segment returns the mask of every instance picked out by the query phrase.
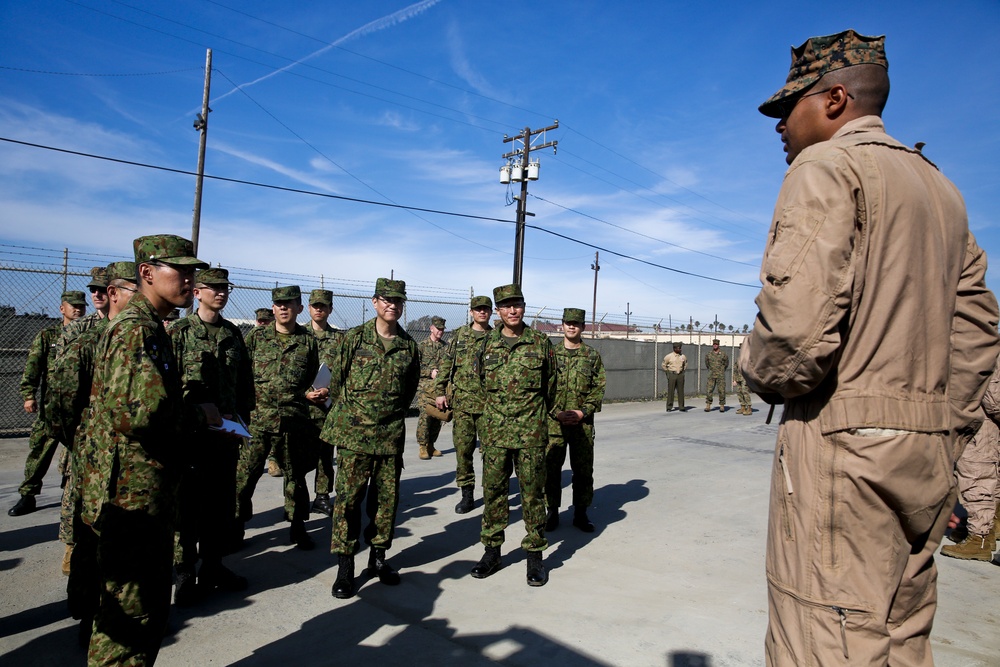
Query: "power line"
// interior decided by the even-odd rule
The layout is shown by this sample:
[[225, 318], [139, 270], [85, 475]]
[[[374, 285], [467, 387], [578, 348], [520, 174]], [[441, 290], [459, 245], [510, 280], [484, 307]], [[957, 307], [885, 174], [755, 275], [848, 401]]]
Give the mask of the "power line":
[[31, 69], [0, 65], [0, 69], [36, 74], [79, 77], [133, 77], [156, 76], [194, 71], [202, 71], [198, 68], [186, 68], [153, 72], [115, 73], [94, 73], [72, 72], [63, 72]]
[[[225, 182], [351, 202], [412, 211], [511, 224], [516, 224], [516, 221], [498, 218], [389, 203], [318, 192], [213, 175], [205, 174], [204, 178]], [[754, 288], [760, 286], [716, 278], [678, 269], [632, 256], [584, 241], [536, 225], [526, 224], [523, 226], [590, 248], [671, 272], [721, 283]], [[197, 176], [195, 172], [88, 153], [23, 141], [0, 136], [0, 140], [9, 143], [111, 162], [189, 176]]]

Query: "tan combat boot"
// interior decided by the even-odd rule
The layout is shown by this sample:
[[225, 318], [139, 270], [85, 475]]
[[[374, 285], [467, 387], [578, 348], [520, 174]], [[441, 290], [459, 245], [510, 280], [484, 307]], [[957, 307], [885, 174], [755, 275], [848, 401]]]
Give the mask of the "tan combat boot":
[[422, 460], [429, 460], [431, 457], [428, 451], [426, 446], [421, 445], [419, 448], [419, 458]]
[[282, 469], [280, 468], [275, 459], [271, 458], [267, 462], [267, 472], [269, 476], [274, 477], [282, 477], [283, 473]]
[[65, 576], [69, 576], [71, 572], [71, 557], [73, 550], [73, 545], [66, 544], [65, 550], [61, 566], [61, 571]]
[[709, 412], [711, 409], [711, 403], [706, 403], [704, 410], [704, 411]]
[[987, 535], [978, 535], [971, 533], [962, 541], [956, 544], [943, 547], [941, 551], [941, 555], [961, 559], [987, 561], [992, 560], [992, 553], [996, 546], [995, 534], [992, 529]]

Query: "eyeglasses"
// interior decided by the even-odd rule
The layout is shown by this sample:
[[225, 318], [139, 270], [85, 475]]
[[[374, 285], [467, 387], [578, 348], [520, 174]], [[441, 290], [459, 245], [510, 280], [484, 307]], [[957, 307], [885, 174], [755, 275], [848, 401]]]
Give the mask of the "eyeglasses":
[[517, 303], [502, 305], [498, 305], [497, 309], [501, 311], [508, 311], [522, 309], [526, 306], [524, 302], [519, 302]]
[[127, 291], [133, 293], [137, 293], [138, 289], [128, 287], [121, 285], [118, 286], [115, 286], [116, 289], [119, 290]]
[[403, 304], [404, 300], [400, 297], [388, 297], [380, 295], [377, 295], [377, 299], [381, 302], [385, 304], [400, 306]]
[[231, 285], [200, 284], [196, 286], [199, 289], [207, 289], [212, 291], [216, 293], [231, 293], [235, 288], [235, 286]]
[[[781, 119], [787, 119], [800, 101], [805, 98], [812, 96], [823, 94], [828, 92], [833, 88], [829, 88], [809, 93], [798, 96], [792, 100], [782, 102], [777, 105], [778, 110], [781, 114]], [[847, 91], [848, 98], [855, 100], [854, 95]]]
[[105, 287], [101, 287], [93, 286], [94, 287], [90, 287], [90, 291], [92, 294], [95, 293], [103, 293], [107, 292]]

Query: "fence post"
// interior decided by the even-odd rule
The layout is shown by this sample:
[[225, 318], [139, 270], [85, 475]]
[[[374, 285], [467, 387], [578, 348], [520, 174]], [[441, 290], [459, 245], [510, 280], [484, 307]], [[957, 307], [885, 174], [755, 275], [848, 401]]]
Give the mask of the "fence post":
[[67, 291], [68, 279], [68, 248], [64, 248], [63, 259], [63, 292]]

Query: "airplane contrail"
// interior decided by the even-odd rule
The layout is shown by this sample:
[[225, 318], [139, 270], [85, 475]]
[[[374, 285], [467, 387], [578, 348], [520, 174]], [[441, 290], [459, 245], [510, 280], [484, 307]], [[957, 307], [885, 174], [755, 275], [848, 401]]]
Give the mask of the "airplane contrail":
[[240, 85], [212, 100], [211, 104], [217, 102], [235, 93], [240, 88], [248, 88], [328, 51], [351, 39], [364, 36], [399, 24], [422, 13], [440, 2], [442, 0], [422, 0], [418, 2], [396, 11], [384, 17], [374, 20], [298, 60], [260, 77], [250, 82]]

